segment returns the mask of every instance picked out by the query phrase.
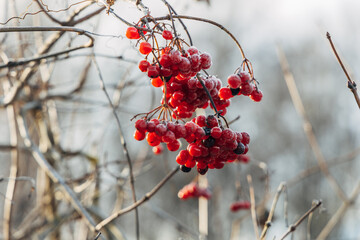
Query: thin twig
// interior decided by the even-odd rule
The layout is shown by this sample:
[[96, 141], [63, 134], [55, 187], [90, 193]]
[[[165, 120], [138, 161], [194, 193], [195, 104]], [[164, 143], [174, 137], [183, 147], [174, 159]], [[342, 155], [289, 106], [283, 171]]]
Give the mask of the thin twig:
[[333, 43], [329, 32], [327, 32], [326, 35], [327, 39], [328, 39], [332, 49], [338, 61], [346, 76], [348, 80], [348, 88], [350, 89], [353, 94], [359, 108], [360, 108], [360, 100], [359, 95], [358, 95], [355, 81], [352, 80], [346, 69], [339, 56]]
[[118, 211], [102, 221], [94, 228], [98, 231], [99, 231], [105, 226], [120, 216], [126, 213], [131, 211], [150, 199], [169, 179], [179, 171], [180, 167], [181, 166], [178, 166], [172, 170], [168, 175], [164, 177], [164, 179], [159, 182], [152, 190], [145, 194], [146, 195], [135, 203], [125, 208]]
[[309, 143], [316, 158], [319, 166], [326, 179], [337, 194], [343, 201], [347, 201], [346, 195], [334, 177], [330, 174], [327, 163], [319, 145], [316, 137], [313, 131], [312, 126], [309, 120], [307, 115], [296, 85], [294, 77], [291, 72], [285, 55], [279, 46], [278, 48], [278, 54], [280, 63], [287, 86], [293, 103], [297, 112], [301, 116], [303, 123], [303, 128], [306, 135]]
[[251, 175], [247, 175], [247, 179], [249, 186], [250, 199], [251, 205], [251, 213], [253, 226], [256, 238], [256, 239], [260, 239], [259, 237], [258, 220], [257, 222], [256, 210], [255, 197], [254, 190], [252, 182], [252, 178]]
[[286, 186], [284, 182], [281, 182], [277, 190], [276, 194], [272, 203], [272, 205], [266, 222], [260, 237], [261, 240], [265, 239], [266, 235], [268, 230], [271, 226], [272, 219], [275, 211], [276, 205], [279, 199], [280, 195]]
[[360, 182], [358, 182], [351, 194], [349, 200], [350, 201], [343, 202], [339, 208], [322, 230], [316, 239], [317, 240], [322, 240], [327, 239], [330, 233], [341, 219], [344, 215], [348, 209], [354, 202], [360, 193]]
[[[133, 202], [136, 203], [137, 199], [136, 200], [136, 195], [134, 183], [134, 177], [132, 163], [127, 147], [119, 117], [116, 111], [116, 109], [106, 89], [104, 80], [102, 76], [100, 68], [97, 62], [95, 57], [93, 55], [93, 61], [99, 76], [100, 84], [101, 88], [106, 96], [107, 99], [111, 108], [117, 124], [119, 132], [120, 141], [123, 148], [123, 151], [128, 163], [129, 169], [130, 182], [130, 186], [132, 193]], [[138, 240], [140, 239], [139, 217], [138, 210], [139, 209], [135, 208], [135, 213], [136, 231], [136, 235]]]
[[283, 235], [280, 239], [281, 240], [285, 239], [290, 233], [294, 232], [299, 225], [313, 212], [322, 204], [322, 201], [320, 199], [319, 201], [315, 201], [313, 202], [313, 206], [296, 222], [290, 226], [288, 230]]

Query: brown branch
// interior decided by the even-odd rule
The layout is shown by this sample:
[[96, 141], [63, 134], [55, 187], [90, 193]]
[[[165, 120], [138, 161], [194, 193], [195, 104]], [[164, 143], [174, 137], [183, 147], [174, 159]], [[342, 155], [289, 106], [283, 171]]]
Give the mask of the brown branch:
[[300, 116], [302, 120], [303, 124], [303, 128], [306, 135], [307, 139], [316, 158], [319, 166], [326, 179], [337, 194], [343, 201], [347, 201], [346, 195], [334, 177], [330, 174], [327, 163], [319, 145], [316, 137], [313, 131], [312, 126], [308, 118], [303, 104], [296, 85], [294, 77], [291, 72], [285, 55], [279, 46], [278, 49], [278, 54], [279, 60], [288, 89], [293, 103], [297, 112]]
[[338, 61], [346, 76], [348, 80], [348, 88], [350, 89], [354, 96], [355, 100], [356, 101], [359, 108], [360, 108], [360, 100], [359, 95], [358, 95], [355, 81], [352, 80], [346, 69], [339, 56], [333, 43], [330, 35], [328, 31], [326, 34], [327, 39], [328, 39], [332, 49]]
[[271, 226], [272, 219], [275, 211], [276, 205], [279, 199], [280, 195], [286, 187], [286, 185], [283, 181], [279, 186], [277, 190], [276, 194], [272, 203], [272, 205], [266, 222], [260, 237], [261, 240], [265, 239], [266, 235], [268, 230]]
[[312, 207], [296, 222], [289, 227], [288, 231], [284, 233], [280, 240], [282, 240], [286, 238], [290, 233], [294, 232], [299, 225], [312, 213], [322, 204], [322, 201], [320, 200], [314, 202]]
[[179, 165], [175, 168], [156, 185], [152, 190], [145, 194], [146, 195], [135, 203], [125, 208], [118, 211], [102, 221], [94, 228], [98, 231], [99, 231], [105, 226], [120, 216], [126, 213], [131, 211], [141, 205], [145, 202], [151, 199], [151, 198], [169, 179], [179, 171], [180, 167]]

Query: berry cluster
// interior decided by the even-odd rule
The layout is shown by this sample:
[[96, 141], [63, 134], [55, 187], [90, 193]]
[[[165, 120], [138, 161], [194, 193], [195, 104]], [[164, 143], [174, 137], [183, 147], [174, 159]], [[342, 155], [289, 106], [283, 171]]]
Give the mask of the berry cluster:
[[257, 102], [261, 101], [263, 95], [262, 93], [254, 83], [255, 80], [251, 79], [251, 77], [249, 73], [243, 71], [241, 72], [238, 71], [236, 74], [233, 74], [229, 76], [227, 80], [228, 82], [228, 86], [220, 89], [219, 92], [219, 97], [222, 99], [229, 99], [237, 95], [241, 95], [249, 96], [253, 101]]
[[240, 210], [245, 210], [250, 209], [251, 205], [249, 201], [238, 201], [233, 203], [232, 203], [230, 207], [230, 209], [232, 212], [236, 212]]
[[193, 182], [189, 184], [184, 186], [178, 193], [178, 197], [183, 200], [185, 200], [189, 198], [196, 198], [203, 197], [207, 199], [209, 199], [211, 198], [211, 194], [209, 190], [205, 188], [201, 188], [195, 183]]
[[[244, 60], [241, 67], [233, 75], [229, 76], [227, 87], [223, 87], [220, 79], [210, 75], [205, 71], [211, 67], [212, 63], [210, 55], [204, 52], [200, 52], [197, 48], [188, 44], [179, 37], [173, 26], [162, 22], [152, 22], [149, 16], [145, 19], [141, 19], [137, 25], [127, 29], [126, 34], [127, 38], [136, 40], [140, 53], [144, 55], [138, 66], [141, 72], [146, 73], [154, 87], [161, 88], [163, 95], [160, 106], [152, 110], [136, 121], [134, 138], [139, 141], [146, 139], [149, 145], [153, 147], [154, 154], [160, 154], [163, 150], [164, 143], [169, 151], [177, 151], [180, 147], [181, 139], [187, 142], [186, 149], [180, 151], [176, 158], [177, 163], [181, 165], [181, 170], [187, 172], [196, 166], [198, 172], [203, 175], [210, 169], [221, 169], [225, 163], [236, 161], [245, 163], [249, 160], [242, 156], [247, 153], [250, 138], [247, 133], [234, 131], [229, 128], [224, 117], [231, 102], [230, 98], [236, 95], [245, 95], [256, 101], [261, 101], [262, 94], [258, 87], [248, 60]], [[210, 106], [216, 113], [207, 117], [199, 116], [188, 121], [197, 109], [205, 109]], [[222, 119], [226, 124], [227, 128], [222, 126]], [[246, 66], [249, 72], [244, 72]], [[205, 76], [199, 73], [204, 72]]]
[[242, 154], [246, 154], [248, 150], [248, 145], [250, 141], [250, 138], [248, 134], [244, 132], [240, 133], [227, 128], [225, 129], [218, 125], [218, 121], [215, 117], [211, 115], [207, 117], [201, 115], [191, 120], [204, 130], [205, 133], [202, 137], [198, 136], [187, 146], [186, 150], [181, 150], [176, 158], [177, 164], [184, 165], [188, 168], [192, 168], [196, 166], [199, 173], [204, 175], [209, 169], [221, 169], [226, 162], [232, 162], [238, 159]]

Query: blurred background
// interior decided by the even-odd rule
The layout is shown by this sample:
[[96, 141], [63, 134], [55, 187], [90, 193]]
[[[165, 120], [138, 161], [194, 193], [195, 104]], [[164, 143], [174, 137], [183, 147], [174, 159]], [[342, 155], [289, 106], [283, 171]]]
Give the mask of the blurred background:
[[[359, 184], [360, 112], [353, 95], [347, 87], [347, 79], [335, 57], [326, 36], [326, 32], [330, 33], [339, 54], [352, 78], [358, 83], [360, 55], [359, 2], [350, 0], [316, 1], [303, 0], [245, 1], [240, 0], [208, 1], [168, 1], [179, 14], [211, 19], [227, 28], [239, 41], [253, 66], [255, 77], [265, 97], [258, 104], [243, 96], [234, 98], [226, 116], [229, 121], [241, 117], [230, 125], [233, 130], [249, 132], [251, 139], [248, 164], [229, 164], [222, 169], [209, 171], [206, 175], [212, 196], [208, 203], [208, 239], [256, 239], [249, 210], [234, 213], [229, 210], [230, 204], [237, 200], [250, 201], [247, 174], [252, 175], [261, 231], [278, 185], [283, 182], [288, 186], [279, 199], [267, 239], [279, 239], [288, 229], [284, 216], [284, 202], [287, 206], [289, 224], [296, 222], [311, 207], [314, 200], [322, 200], [322, 206], [313, 213], [309, 230], [306, 219], [292, 235], [292, 239], [316, 239], [327, 230], [326, 239], [359, 239], [360, 231], [357, 225], [360, 215], [359, 202], [353, 192]], [[84, 49], [70, 53], [68, 58], [62, 57], [55, 61], [44, 62], [36, 71], [11, 109], [2, 107], [0, 111], [1, 136], [0, 201], [0, 216], [5, 216], [0, 223], [5, 231], [7, 209], [11, 208], [11, 237], [6, 239], [93, 239], [87, 228], [62, 194], [57, 183], [53, 184], [38, 166], [24, 144], [13, 117], [17, 115], [24, 104], [46, 96], [66, 95], [70, 98], [55, 98], [42, 101], [40, 107], [27, 115], [29, 130], [33, 140], [98, 222], [114, 212], [131, 204], [132, 200], [129, 182], [129, 170], [120, 141], [118, 127], [104, 93], [100, 87], [99, 76], [89, 57], [91, 50]], [[104, 36], [96, 36], [93, 49], [104, 80], [119, 117], [134, 168], [136, 193], [139, 199], [177, 165], [175, 161], [176, 153], [166, 152], [156, 157], [146, 143], [133, 140], [134, 122], [129, 120], [138, 113], [149, 111], [160, 104], [161, 90], [152, 87], [147, 77], [137, 69], [137, 63], [142, 57], [138, 52], [134, 42], [125, 38], [126, 25], [104, 10], [96, 16], [75, 26]], [[139, 208], [141, 239], [199, 239], [198, 199], [183, 201], [177, 197], [177, 192], [185, 185], [197, 179], [196, 170], [189, 173], [179, 172], [165, 184], [161, 190]], [[208, 72], [219, 77], [226, 86], [226, 79], [242, 62], [241, 55], [232, 39], [218, 28], [203, 22], [184, 20], [196, 47], [212, 56], [213, 65]], [[1, 64], [6, 63], [5, 56], [11, 59], [34, 56], [51, 33], [2, 33], [0, 35]], [[286, 56], [307, 116], [329, 171], [327, 178], [320, 169], [317, 158], [304, 130], [302, 117], [297, 113], [289, 93], [279, 59], [279, 50]], [[120, 217], [102, 234], [104, 239], [135, 239], [134, 213], [130, 212]], [[3, 23], [12, 16], [23, 16], [27, 12], [38, 12], [39, 6], [33, 1], [1, 1], [0, 21]], [[115, 1], [114, 13], [135, 24], [143, 14], [132, 1]], [[58, 26], [42, 12], [19, 19], [14, 19], [2, 26]], [[2, 97], [23, 72], [24, 66], [0, 69]], [[80, 45], [88, 39], [68, 33], [53, 47], [52, 51]], [[168, 11], [163, 2], [143, 0], [143, 4], [147, 6], [154, 17], [167, 15]], [[28, 178], [17, 181], [12, 199], [7, 190], [13, 181], [7, 178], [14, 169], [14, 161], [18, 167], [16, 176]], [[63, 9], [78, 1], [41, 1], [53, 10]], [[49, 13], [53, 16], [64, 21], [80, 4], [65, 11]], [[347, 198], [355, 201], [348, 204], [328, 181], [330, 175]], [[56, 132], [54, 144], [42, 139], [47, 127]], [[101, 7], [100, 1], [80, 13], [79, 18]], [[338, 214], [342, 216], [329, 231], [324, 228]], [[80, 91], [72, 92], [82, 79], [86, 79]], [[177, 28], [186, 41], [186, 35], [177, 22]], [[345, 210], [340, 214], [338, 209], [345, 203]]]

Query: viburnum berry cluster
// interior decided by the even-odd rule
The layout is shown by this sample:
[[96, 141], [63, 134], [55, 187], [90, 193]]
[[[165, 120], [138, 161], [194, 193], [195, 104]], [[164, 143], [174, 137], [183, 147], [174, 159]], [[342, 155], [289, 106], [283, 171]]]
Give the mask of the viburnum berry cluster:
[[[182, 143], [186, 143], [185, 149], [181, 150], [176, 157], [176, 161], [185, 173], [196, 167], [199, 174], [204, 174], [210, 169], [220, 169], [227, 163], [235, 161], [244, 162], [242, 156], [247, 153], [250, 140], [249, 134], [235, 131], [230, 129], [225, 118], [227, 110], [231, 103], [231, 98], [237, 95], [245, 95], [258, 102], [262, 97], [262, 93], [258, 88], [258, 82], [254, 79], [251, 64], [246, 58], [236, 72], [228, 77], [228, 85], [223, 87], [220, 79], [205, 72], [213, 65], [209, 53], [199, 51], [196, 47], [188, 44], [184, 39], [180, 38], [174, 27], [174, 23], [172, 18], [172, 25], [161, 22], [156, 22], [151, 16], [145, 16], [135, 25], [128, 28], [126, 32], [127, 38], [137, 40], [139, 52], [144, 55], [138, 66], [140, 71], [146, 73], [154, 87], [162, 89], [162, 96], [161, 105], [147, 113], [137, 115], [133, 118], [143, 115], [135, 123], [135, 129], [134, 138], [139, 141], [146, 139], [149, 145], [153, 147], [153, 153], [160, 154], [163, 150], [164, 143], [169, 151], [178, 151]], [[206, 109], [210, 107], [216, 113], [206, 116], [202, 115], [192, 118], [197, 109]]]
[[185, 200], [191, 198], [196, 198], [203, 197], [207, 199], [210, 199], [211, 197], [211, 193], [207, 188], [203, 188], [199, 187], [196, 183], [193, 182], [189, 184], [184, 186], [178, 193], [178, 197], [183, 200]]

